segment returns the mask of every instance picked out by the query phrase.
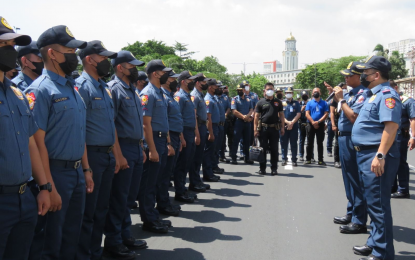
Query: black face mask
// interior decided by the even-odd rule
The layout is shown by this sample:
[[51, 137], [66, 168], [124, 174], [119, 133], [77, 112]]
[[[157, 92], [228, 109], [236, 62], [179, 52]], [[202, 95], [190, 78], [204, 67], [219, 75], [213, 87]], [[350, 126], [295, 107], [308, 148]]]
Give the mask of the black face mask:
[[215, 90], [214, 94], [217, 95], [222, 95], [223, 94], [223, 90], [221, 89], [215, 89]]
[[77, 54], [75, 53], [64, 53], [54, 50], [55, 51], [60, 53], [64, 55], [65, 59], [65, 61], [61, 63], [58, 63], [63, 72], [67, 75], [71, 75], [72, 72], [75, 71], [78, 65], [78, 61]]
[[0, 70], [4, 72], [6, 72], [16, 68], [16, 64], [18, 53], [12, 46], [3, 46], [5, 47], [0, 47]]
[[97, 62], [94, 60], [97, 64], [96, 68], [99, 77], [103, 77], [107, 75], [109, 75], [108, 74], [110, 70], [111, 65], [107, 58], [105, 59], [100, 62]]
[[303, 95], [302, 98], [303, 101], [307, 101], [308, 100], [308, 96], [307, 95]]
[[193, 90], [195, 86], [195, 82], [193, 81], [189, 83], [188, 84], [187, 86], [189, 91], [192, 91]]
[[280, 92], [278, 95], [277, 93], [277, 98], [280, 99], [282, 99], [283, 96]]
[[169, 72], [165, 72], [160, 78], [160, 84], [163, 85], [166, 83], [169, 77]]
[[13, 72], [11, 77], [10, 80], [15, 78], [18, 74], [20, 72], [16, 71], [14, 72]]
[[35, 67], [36, 68], [31, 70], [38, 75], [41, 75], [44, 67], [44, 62], [34, 62], [30, 61]]
[[127, 70], [130, 72], [130, 75], [127, 75], [127, 77], [130, 81], [131, 82], [136, 82], [138, 79], [138, 71], [136, 67], [134, 67]]
[[[367, 76], [370, 76], [367, 74], [362, 73], [360, 77], [360, 81], [363, 86], [367, 88], [373, 81], [369, 81], [367, 80]], [[371, 73], [370, 75], [372, 75]]]
[[149, 82], [146, 81], [143, 86], [144, 89], [146, 86], [147, 86]]
[[223, 93], [228, 96], [229, 94], [229, 92], [227, 90], [226, 92], [224, 91]]
[[319, 92], [315, 92], [314, 94], [313, 92], [313, 97], [317, 99], [318, 98], [320, 97], [320, 93]]
[[238, 96], [242, 97], [244, 94], [242, 91], [239, 91], [237, 92]]
[[202, 91], [206, 91], [208, 89], [208, 85], [206, 84], [202, 85], [201, 86]]
[[173, 80], [175, 81], [170, 82], [169, 87], [172, 92], [176, 92], [177, 90], [178, 83], [177, 80]]

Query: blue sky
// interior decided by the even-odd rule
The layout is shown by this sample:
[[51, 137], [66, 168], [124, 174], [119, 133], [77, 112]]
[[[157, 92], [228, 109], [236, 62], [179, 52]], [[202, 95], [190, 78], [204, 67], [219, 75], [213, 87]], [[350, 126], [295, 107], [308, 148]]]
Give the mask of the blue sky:
[[177, 41], [188, 44], [189, 50], [197, 52], [193, 57], [199, 59], [209, 55], [217, 56], [221, 63], [227, 67], [229, 72], [236, 73], [242, 70], [244, 66], [232, 63], [255, 63], [247, 65], [247, 72], [262, 72], [262, 61], [281, 60], [285, 40], [291, 31], [296, 38], [300, 64], [318, 62], [330, 58], [336, 58], [348, 55], [368, 55], [377, 43], [385, 44], [392, 42], [415, 37], [415, 1], [357, 0], [342, 1], [304, 0], [281, 1], [277, 0], [136, 0], [110, 1], [106, 0], [42, 1], [16, 0], [3, 5], [0, 15], [6, 18], [11, 25], [22, 29], [18, 32], [31, 35], [34, 40], [45, 30], [55, 25], [63, 24], [68, 26], [76, 38], [83, 40], [101, 40], [109, 50], [117, 51], [129, 43], [151, 39], [161, 40], [171, 45]]

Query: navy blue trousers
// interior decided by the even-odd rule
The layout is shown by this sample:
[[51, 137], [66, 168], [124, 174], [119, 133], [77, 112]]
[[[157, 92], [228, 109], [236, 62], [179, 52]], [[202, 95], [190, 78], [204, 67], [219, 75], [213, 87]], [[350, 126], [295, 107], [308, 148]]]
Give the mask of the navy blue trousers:
[[141, 219], [144, 223], [151, 223], [157, 221], [159, 218], [159, 212], [155, 209], [157, 190], [157, 186], [158, 176], [160, 172], [161, 167], [163, 158], [166, 158], [165, 155], [168, 152], [167, 147], [167, 138], [158, 136], [157, 134], [153, 132], [153, 139], [159, 158], [159, 162], [153, 162], [148, 159], [144, 164], [139, 194], [139, 207]]
[[243, 141], [243, 150], [245, 158], [245, 160], [249, 160], [249, 141], [250, 137], [251, 125], [249, 122], [244, 122], [244, 121], [240, 119], [236, 119], [234, 129], [234, 138], [232, 146], [231, 155], [232, 160], [236, 160], [237, 147], [242, 137]]
[[129, 168], [120, 171], [114, 175], [113, 179], [109, 204], [109, 208], [105, 224], [104, 232], [105, 234], [105, 246], [113, 246], [122, 244], [123, 240], [131, 237], [130, 229], [131, 223], [130, 209], [129, 205], [135, 202], [139, 190], [142, 173], [143, 172], [142, 167], [142, 150], [140, 144], [133, 144], [122, 139], [119, 139], [121, 151], [128, 163]]
[[23, 194], [0, 194], [0, 259], [4, 260], [19, 259], [28, 259], [30, 247], [31, 246], [36, 225], [37, 219], [37, 205], [36, 200], [29, 187], [28, 187]]
[[192, 127], [184, 127], [183, 132], [183, 136], [187, 146], [183, 148], [178, 157], [176, 165], [174, 170], [175, 188], [175, 193], [180, 196], [186, 192], [186, 178], [188, 171], [189, 173], [189, 181], [191, 185], [195, 185], [201, 182], [200, 175], [195, 173], [194, 172], [189, 172], [193, 159], [193, 153], [195, 142], [195, 129]]
[[80, 236], [76, 259], [99, 259], [102, 254], [102, 250], [101, 246], [105, 223], [108, 210], [112, 184], [115, 168], [115, 159], [113, 153], [107, 153], [92, 151], [87, 148], [88, 160], [90, 167], [93, 171], [94, 189], [93, 193], [86, 195], [85, 207], [81, 233]]
[[[399, 166], [396, 177], [393, 184], [392, 191], [396, 191], [396, 190], [403, 193], [409, 193], [409, 166], [407, 162], [408, 148], [409, 137], [405, 137], [401, 134], [399, 134], [398, 137], [398, 143], [400, 151], [400, 159]], [[399, 186], [398, 184], [399, 181]]]
[[208, 140], [208, 135], [206, 136], [206, 140], [205, 147], [203, 155], [203, 175], [205, 178], [209, 178], [213, 177], [213, 171], [216, 159], [217, 158], [215, 153], [216, 149], [216, 144], [220, 144], [215, 140], [218, 138], [219, 134], [219, 125], [215, 123], [216, 124], [212, 124], [213, 134], [215, 138], [216, 139], [212, 142]]
[[288, 148], [288, 144], [290, 144], [292, 156], [291, 161], [293, 162], [297, 162], [297, 154], [298, 148], [297, 144], [298, 138], [298, 123], [294, 123], [292, 130], [289, 130], [285, 129], [285, 133], [281, 138], [281, 144], [282, 160], [285, 161], [287, 160]]
[[207, 140], [207, 125], [203, 124], [199, 126], [200, 144], [198, 145], [194, 145], [193, 148], [192, 154], [194, 154], [193, 161], [190, 166], [189, 175], [189, 176], [198, 175], [200, 179], [200, 168], [202, 164], [203, 160], [204, 154], [205, 145]]
[[[168, 192], [170, 180], [179, 155], [179, 151], [181, 146], [180, 137], [180, 133], [170, 131], [170, 142], [172, 147], [174, 148], [175, 154], [174, 156], [167, 156], [167, 153], [164, 153], [164, 157], [162, 158], [162, 162], [158, 180], [157, 185], [157, 206], [161, 208], [166, 208], [171, 205], [169, 197], [169, 192]], [[175, 177], [175, 186], [178, 185]]]
[[352, 216], [352, 222], [358, 224], [362, 225], [366, 225], [367, 219], [367, 214], [366, 203], [363, 192], [362, 179], [361, 174], [359, 174], [358, 166], [357, 162], [356, 153], [350, 136], [338, 136], [339, 148], [339, 153], [341, 162], [342, 172], [343, 179], [345, 188], [346, 196], [348, 200], [347, 209], [347, 214]]
[[394, 258], [395, 253], [393, 243], [393, 225], [390, 201], [391, 195], [391, 188], [399, 163], [399, 150], [398, 145], [394, 143], [386, 156], [385, 161], [384, 174], [378, 178], [371, 170], [371, 165], [374, 157], [377, 152], [377, 148], [357, 152], [357, 162], [360, 175], [361, 173], [364, 191], [364, 195], [367, 202], [367, 207], [369, 215], [371, 219], [371, 230], [370, 235], [367, 241], [367, 245], [373, 249], [372, 253], [375, 257], [388, 260]]
[[328, 136], [327, 143], [327, 151], [328, 153], [332, 153], [333, 151], [333, 141], [335, 134], [333, 130], [332, 129], [332, 124], [330, 119], [329, 117], [327, 124], [327, 138]]
[[224, 126], [219, 125], [218, 137], [216, 141], [216, 137], [215, 139], [215, 152], [216, 160], [215, 158], [213, 169], [218, 168], [219, 161], [221, 148], [222, 146], [225, 133], [224, 130]]

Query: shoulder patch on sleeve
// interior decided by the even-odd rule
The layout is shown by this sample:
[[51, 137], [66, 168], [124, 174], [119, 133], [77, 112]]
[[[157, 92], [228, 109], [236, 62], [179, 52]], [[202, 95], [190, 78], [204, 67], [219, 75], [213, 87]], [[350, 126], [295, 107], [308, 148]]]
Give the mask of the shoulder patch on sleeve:
[[393, 109], [395, 107], [396, 103], [395, 99], [393, 98], [388, 98], [385, 100], [385, 104], [388, 108]]
[[234, 105], [235, 104], [235, 100], [233, 99], [232, 98], [231, 105]]
[[206, 106], [209, 106], [210, 102], [211, 101], [207, 100], [205, 102]]
[[357, 101], [355, 102], [359, 104], [363, 102], [364, 102], [365, 98], [362, 94], [361, 97], [360, 95]]
[[147, 105], [149, 100], [148, 97], [148, 95], [145, 95], [141, 96], [141, 101], [143, 106]]
[[191, 101], [194, 102], [195, 97], [193, 96], [191, 96]]
[[179, 96], [175, 96], [174, 99], [177, 103], [178, 102], [180, 101], [180, 97]]
[[30, 110], [33, 110], [35, 103], [36, 98], [34, 93], [32, 92], [30, 93], [26, 93], [26, 97], [28, 101]]

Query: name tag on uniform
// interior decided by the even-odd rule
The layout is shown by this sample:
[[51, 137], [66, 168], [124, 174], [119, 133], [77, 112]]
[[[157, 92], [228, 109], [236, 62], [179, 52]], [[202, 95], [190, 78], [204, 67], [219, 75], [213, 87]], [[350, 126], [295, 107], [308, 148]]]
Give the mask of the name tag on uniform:
[[61, 97], [63, 98], [58, 98], [53, 100], [53, 103], [57, 103], [71, 99], [68, 97]]
[[130, 100], [132, 98], [128, 97], [125, 97], [126, 100]]
[[0, 101], [0, 105], [3, 105], [4, 103], [1, 99]]
[[319, 112], [320, 111], [318, 106], [316, 106], [316, 112]]
[[294, 112], [294, 111], [293, 107], [290, 107], [290, 112]]
[[156, 100], [159, 101], [163, 101], [160, 99]]
[[98, 97], [94, 97], [93, 100], [102, 100], [102, 98]]

